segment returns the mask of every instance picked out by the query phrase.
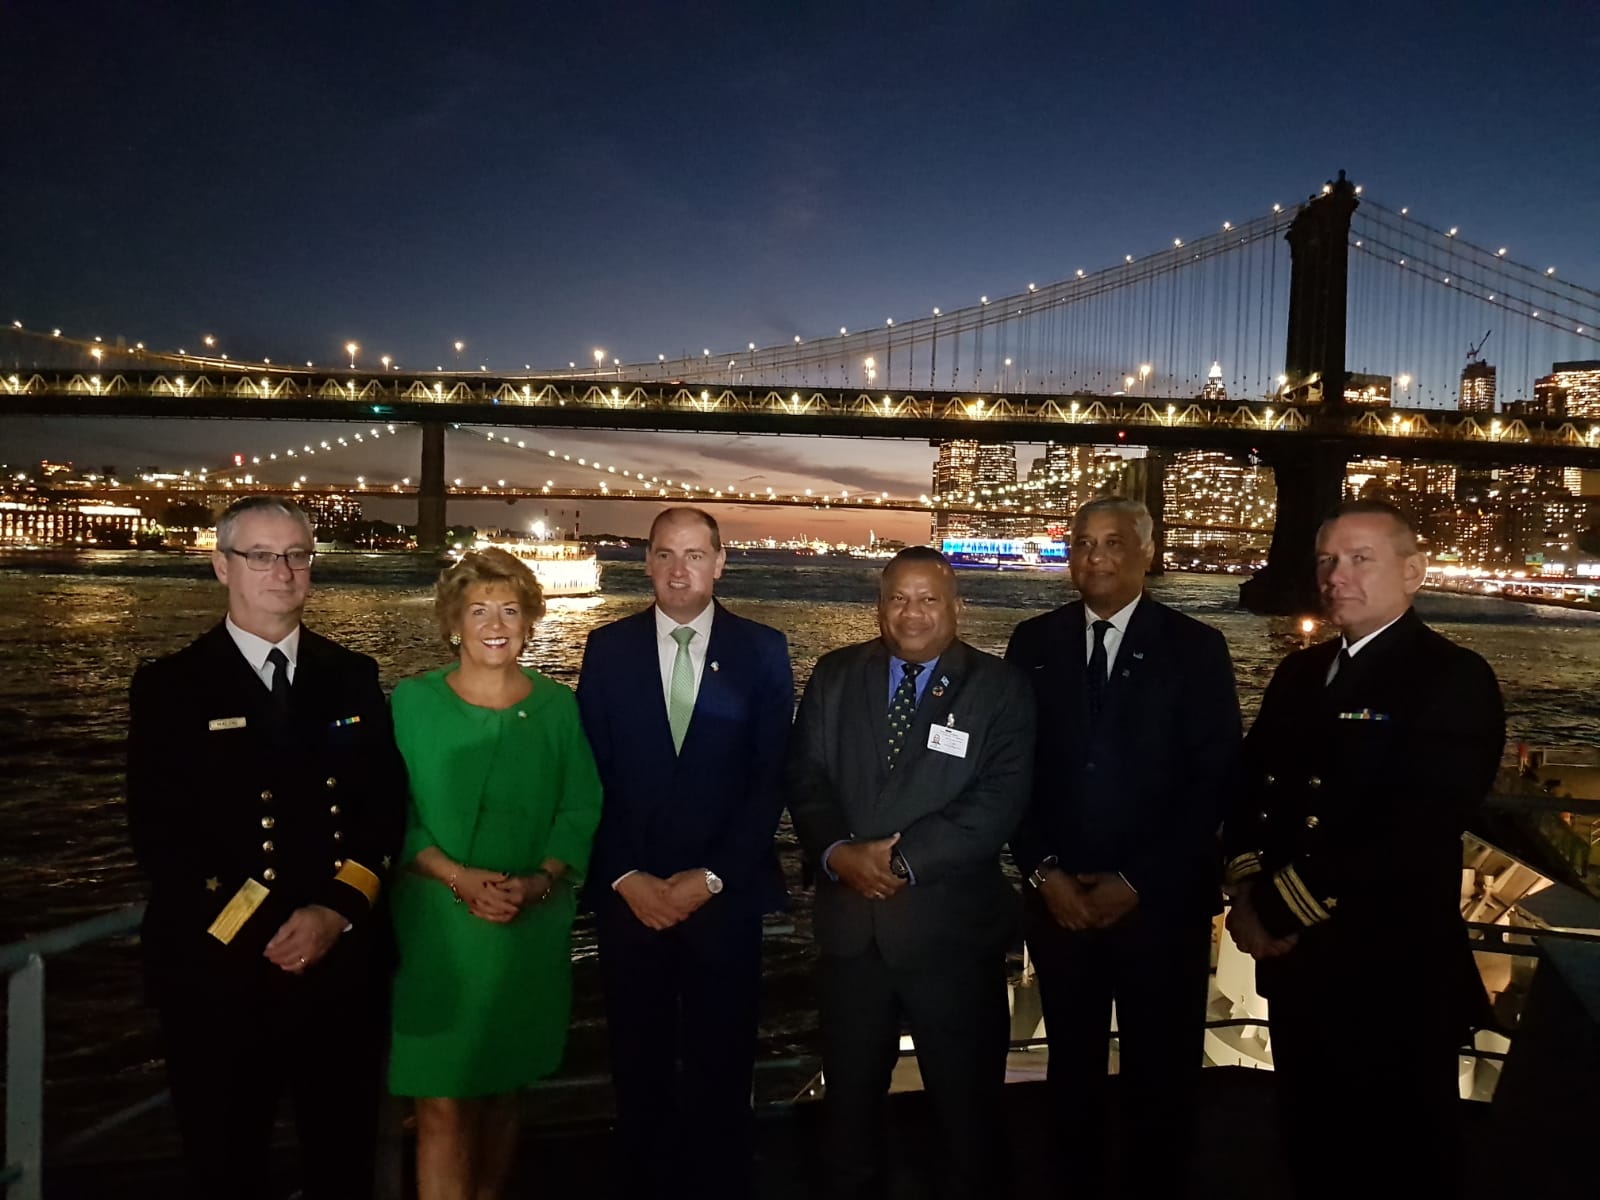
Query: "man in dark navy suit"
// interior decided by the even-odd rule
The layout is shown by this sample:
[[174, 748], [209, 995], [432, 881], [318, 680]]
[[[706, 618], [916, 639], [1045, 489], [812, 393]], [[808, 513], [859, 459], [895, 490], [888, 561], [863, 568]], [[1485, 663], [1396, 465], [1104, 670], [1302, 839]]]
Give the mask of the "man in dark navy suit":
[[604, 788], [604, 802], [589, 872], [599, 945], [626, 1186], [658, 1196], [741, 1197], [751, 1195], [752, 1079], [759, 1004], [763, 914], [783, 908], [786, 897], [772, 842], [783, 805], [782, 770], [793, 710], [793, 681], [786, 639], [779, 631], [729, 613], [712, 596], [726, 562], [716, 521], [701, 509], [668, 508], [656, 516], [645, 563], [656, 596], [653, 606], [590, 634], [576, 695]]
[[1482, 658], [1427, 627], [1411, 607], [1428, 567], [1405, 513], [1379, 500], [1343, 504], [1322, 526], [1317, 537], [1317, 577], [1326, 615], [1342, 636], [1287, 656], [1278, 667], [1245, 744], [1243, 779], [1226, 823], [1227, 882], [1234, 899], [1227, 926], [1242, 950], [1257, 959], [1257, 988], [1268, 999], [1280, 1123], [1297, 1197], [1463, 1193], [1457, 1056], [1472, 1027], [1488, 1023], [1488, 1006], [1460, 912], [1463, 827], [1493, 784], [1506, 735], [1498, 680]]
[[312, 528], [299, 508], [272, 497], [254, 497], [233, 504], [219, 520], [213, 569], [228, 591], [228, 617], [190, 646], [140, 668], [131, 685], [127, 783], [128, 815], [136, 856], [151, 885], [142, 938], [149, 989], [159, 1009], [170, 1082], [193, 1196], [255, 1197], [266, 1194], [268, 1147], [279, 1098], [290, 1092], [309, 1197], [363, 1197], [372, 1194], [378, 1088], [387, 1028], [386, 975], [391, 963], [384, 912], [374, 910], [403, 829], [407, 783], [374, 662], [302, 627], [313, 556]]
[[1005, 656], [1031, 676], [1040, 728], [1031, 803], [1011, 846], [1025, 879], [1024, 929], [1041, 990], [1065, 1192], [1086, 1198], [1101, 1194], [1105, 1185], [1108, 1034], [1115, 1001], [1124, 1110], [1120, 1171], [1126, 1196], [1182, 1196], [1194, 1131], [1214, 915], [1221, 909], [1219, 828], [1225, 807], [1225, 783], [1240, 747], [1241, 725], [1230, 658], [1221, 633], [1144, 595], [1144, 577], [1153, 557], [1152, 519], [1139, 501], [1109, 496], [1083, 505], [1072, 521], [1070, 573], [1083, 598], [1018, 625]]

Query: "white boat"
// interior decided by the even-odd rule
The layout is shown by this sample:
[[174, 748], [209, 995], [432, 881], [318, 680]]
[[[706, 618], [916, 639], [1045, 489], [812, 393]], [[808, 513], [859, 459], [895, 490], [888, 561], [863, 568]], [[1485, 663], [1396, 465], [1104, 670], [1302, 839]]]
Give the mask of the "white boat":
[[591, 596], [601, 591], [601, 570], [596, 551], [580, 542], [531, 539], [480, 539], [472, 546], [474, 550], [494, 548], [506, 551], [527, 564], [536, 576], [546, 599]]

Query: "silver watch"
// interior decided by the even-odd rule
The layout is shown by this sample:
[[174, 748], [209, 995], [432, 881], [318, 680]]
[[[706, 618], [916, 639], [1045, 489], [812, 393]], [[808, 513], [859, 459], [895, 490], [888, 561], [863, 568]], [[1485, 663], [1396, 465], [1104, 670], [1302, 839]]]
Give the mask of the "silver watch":
[[1027, 879], [1028, 884], [1036, 890], [1042, 887], [1045, 880], [1045, 872], [1056, 867], [1059, 862], [1059, 856], [1051, 855], [1042, 860]]
[[716, 895], [722, 892], [724, 886], [723, 881], [716, 873], [709, 869], [705, 869], [704, 873], [706, 886], [708, 891], [711, 895]]

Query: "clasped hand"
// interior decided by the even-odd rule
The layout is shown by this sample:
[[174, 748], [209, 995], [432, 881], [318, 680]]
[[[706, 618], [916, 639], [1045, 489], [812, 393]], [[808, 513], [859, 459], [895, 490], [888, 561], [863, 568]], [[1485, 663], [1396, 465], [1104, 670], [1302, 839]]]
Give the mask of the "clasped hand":
[[1070, 874], [1056, 867], [1044, 872], [1039, 891], [1053, 919], [1064, 928], [1075, 931], [1109, 928], [1122, 920], [1138, 906], [1138, 894], [1119, 874], [1112, 872]]
[[634, 871], [616, 885], [616, 890], [638, 920], [652, 930], [661, 931], [683, 922], [711, 898], [704, 867], [681, 870], [664, 879], [643, 871]]
[[462, 868], [451, 881], [453, 890], [474, 916], [493, 923], [507, 923], [515, 919], [524, 908], [544, 900], [550, 892], [554, 882], [548, 873], [540, 872], [530, 875], [514, 875], [471, 868]]
[[826, 867], [843, 884], [869, 900], [885, 900], [894, 896], [907, 885], [907, 881], [894, 874], [891, 865], [893, 850], [901, 835], [897, 833], [889, 837], [864, 841], [840, 843], [828, 856]]
[[1298, 941], [1298, 934], [1293, 933], [1281, 938], [1273, 936], [1262, 923], [1251, 901], [1251, 886], [1245, 883], [1235, 895], [1225, 923], [1226, 927], [1239, 949], [1257, 961], [1281, 956], [1294, 949]]
[[322, 905], [310, 905], [292, 911], [263, 950], [264, 957], [289, 974], [301, 974], [316, 963], [330, 951], [348, 923], [345, 917], [337, 911]]

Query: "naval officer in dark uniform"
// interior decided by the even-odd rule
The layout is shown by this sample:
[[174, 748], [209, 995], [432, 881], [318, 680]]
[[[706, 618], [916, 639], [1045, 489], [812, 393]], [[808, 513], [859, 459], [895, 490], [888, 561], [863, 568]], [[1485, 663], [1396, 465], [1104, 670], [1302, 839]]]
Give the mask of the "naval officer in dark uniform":
[[228, 592], [228, 617], [187, 647], [140, 668], [131, 685], [127, 807], [134, 848], [151, 888], [142, 934], [147, 980], [159, 1014], [192, 1195], [238, 1197], [263, 1196], [270, 1134], [280, 1096], [290, 1092], [309, 1198], [371, 1195], [388, 958], [381, 912], [373, 913], [404, 826], [405, 781], [375, 663], [301, 627], [313, 555], [312, 529], [300, 509], [272, 497], [252, 497], [232, 505], [219, 520], [213, 570]]
[[1411, 608], [1428, 566], [1405, 514], [1381, 501], [1355, 501], [1342, 506], [1320, 527], [1316, 573], [1327, 616], [1343, 636], [1290, 655], [1280, 664], [1244, 745], [1244, 779], [1225, 829], [1228, 886], [1235, 900], [1227, 924], [1239, 947], [1257, 959], [1257, 989], [1267, 998], [1282, 1132], [1297, 1197], [1461, 1193], [1457, 1051], [1489, 1014], [1460, 913], [1463, 823], [1493, 785], [1506, 733], [1499, 685], [1484, 659], [1428, 628]]

